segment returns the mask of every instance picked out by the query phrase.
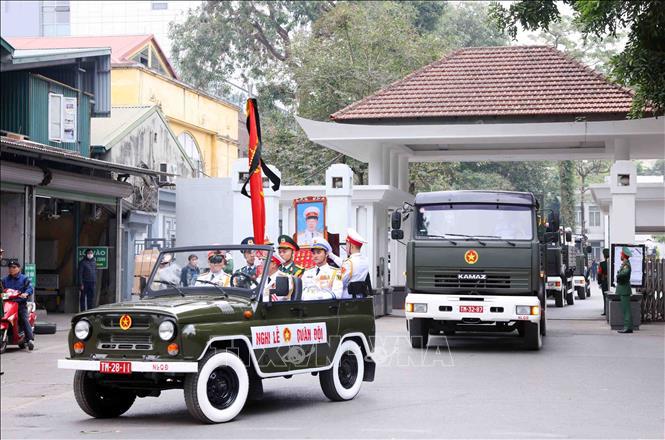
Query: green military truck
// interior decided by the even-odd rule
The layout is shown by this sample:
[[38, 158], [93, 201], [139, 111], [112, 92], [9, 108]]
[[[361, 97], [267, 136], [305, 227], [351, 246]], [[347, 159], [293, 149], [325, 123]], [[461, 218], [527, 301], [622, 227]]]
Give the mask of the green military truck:
[[546, 332], [546, 307], [544, 287], [544, 275], [541, 271], [541, 244], [538, 237], [537, 224], [538, 201], [531, 193], [490, 191], [444, 191], [417, 194], [414, 205], [393, 213], [391, 235], [394, 240], [405, 237], [400, 225], [407, 216], [411, 218], [413, 230], [407, 245], [407, 294], [405, 302], [405, 311], [411, 344], [415, 348], [427, 347], [429, 335], [452, 335], [459, 331], [482, 332], [517, 332], [523, 337], [525, 348], [536, 350], [542, 346], [542, 337]]
[[[191, 415], [206, 423], [226, 422], [237, 416], [249, 398], [262, 396], [262, 380], [305, 373], [317, 375], [325, 397], [337, 401], [350, 400], [357, 395], [363, 381], [373, 381], [375, 368], [371, 355], [374, 349], [375, 327], [371, 297], [303, 301], [301, 281], [279, 276], [269, 281], [268, 270], [238, 271], [229, 276], [222, 270], [230, 253], [237, 263], [250, 256], [270, 263], [273, 249], [267, 246], [242, 245], [168, 249], [161, 252], [140, 300], [107, 305], [74, 315], [69, 336], [69, 358], [57, 361], [59, 368], [76, 370], [74, 381], [75, 398], [82, 410], [93, 417], [106, 418], [119, 416], [129, 410], [137, 397], [159, 396], [162, 390], [183, 389], [186, 405]], [[203, 265], [196, 277], [181, 277], [182, 269], [191, 255], [196, 255]]]

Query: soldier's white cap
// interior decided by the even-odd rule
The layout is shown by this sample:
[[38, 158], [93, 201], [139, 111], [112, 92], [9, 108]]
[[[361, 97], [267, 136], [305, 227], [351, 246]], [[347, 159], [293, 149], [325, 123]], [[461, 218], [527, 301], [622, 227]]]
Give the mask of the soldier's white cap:
[[280, 265], [285, 263], [285, 260], [276, 252], [272, 253], [271, 262], [273, 262], [276, 264]]
[[347, 231], [347, 242], [359, 247], [360, 247], [367, 242], [366, 241], [356, 230], [352, 228], [348, 228]]
[[314, 206], [309, 206], [311, 207], [306, 208], [304, 212], [304, 216], [306, 219], [311, 218], [317, 218], [318, 220], [320, 212], [318, 207]]
[[328, 253], [332, 252], [332, 248], [330, 244], [324, 238], [320, 237], [314, 237], [312, 242], [311, 249], [322, 249], [326, 251], [326, 253]]

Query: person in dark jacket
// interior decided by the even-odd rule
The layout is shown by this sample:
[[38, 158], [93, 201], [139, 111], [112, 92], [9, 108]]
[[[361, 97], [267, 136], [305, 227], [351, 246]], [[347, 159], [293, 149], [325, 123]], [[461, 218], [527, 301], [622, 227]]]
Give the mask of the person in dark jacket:
[[609, 273], [608, 268], [609, 253], [609, 249], [606, 248], [602, 251], [604, 259], [599, 265], [597, 275], [598, 283], [602, 293], [603, 297], [603, 304], [604, 304], [602, 316], [605, 316], [607, 313], [607, 295], [609, 288], [609, 281], [608, 277]]
[[21, 273], [21, 263], [17, 260], [11, 260], [8, 265], [9, 275], [2, 279], [2, 284], [4, 289], [11, 289], [21, 292], [20, 296], [14, 300], [18, 303], [19, 320], [20, 326], [24, 333], [29, 350], [34, 350], [34, 335], [31, 327], [29, 323], [27, 304], [33, 292], [33, 288], [28, 277]]
[[631, 309], [630, 298], [632, 294], [631, 281], [631, 265], [629, 260], [632, 255], [631, 250], [627, 247], [623, 246], [621, 254], [621, 258], [622, 264], [616, 276], [616, 285], [617, 285], [615, 293], [619, 296], [624, 319], [624, 327], [622, 330], [618, 330], [618, 333], [633, 333], [632, 309]]
[[183, 287], [192, 286], [195, 284], [196, 280], [200, 273], [200, 269], [198, 266], [198, 258], [195, 254], [191, 254], [188, 258], [188, 264], [182, 269], [181, 274], [180, 280]]
[[93, 250], [91, 249], [86, 249], [85, 256], [79, 263], [78, 270], [78, 275], [80, 287], [80, 311], [84, 311], [95, 307], [95, 303], [96, 271], [96, 262]]

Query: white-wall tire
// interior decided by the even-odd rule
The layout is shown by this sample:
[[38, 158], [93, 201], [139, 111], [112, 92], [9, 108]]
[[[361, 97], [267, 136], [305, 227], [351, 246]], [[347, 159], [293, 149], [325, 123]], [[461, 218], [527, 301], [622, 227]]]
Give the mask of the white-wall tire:
[[364, 359], [361, 347], [353, 340], [345, 340], [339, 347], [330, 369], [322, 372], [319, 375], [320, 382], [323, 392], [330, 400], [337, 401], [344, 401], [353, 399], [359, 393], [362, 383], [364, 375]]
[[235, 353], [227, 351], [212, 352], [205, 356], [200, 363], [199, 372], [186, 375], [184, 390], [187, 407], [191, 415], [205, 423], [220, 423], [227, 422], [235, 418], [243, 408], [247, 400], [249, 388], [249, 379], [247, 368], [244, 363]]

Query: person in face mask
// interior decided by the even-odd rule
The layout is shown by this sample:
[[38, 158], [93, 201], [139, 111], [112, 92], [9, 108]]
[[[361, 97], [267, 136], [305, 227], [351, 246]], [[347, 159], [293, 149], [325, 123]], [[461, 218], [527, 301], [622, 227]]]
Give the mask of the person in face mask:
[[86, 249], [84, 258], [79, 262], [78, 269], [78, 274], [80, 289], [80, 311], [84, 311], [95, 307], [96, 269], [96, 262], [93, 250], [91, 249]]

